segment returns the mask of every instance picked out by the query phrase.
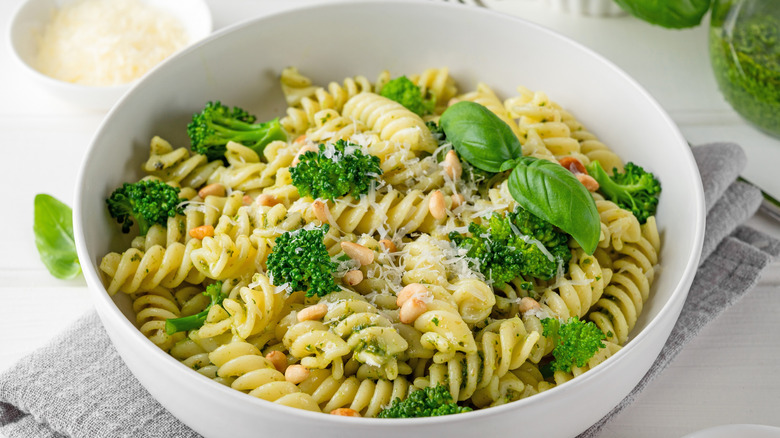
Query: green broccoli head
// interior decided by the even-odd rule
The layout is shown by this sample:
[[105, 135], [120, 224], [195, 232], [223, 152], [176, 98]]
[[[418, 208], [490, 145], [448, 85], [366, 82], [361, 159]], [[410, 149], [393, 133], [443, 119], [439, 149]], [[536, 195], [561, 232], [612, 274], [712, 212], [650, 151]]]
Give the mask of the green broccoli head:
[[424, 97], [419, 87], [403, 75], [386, 83], [381, 90], [380, 94], [385, 97], [399, 103], [408, 109], [421, 117], [424, 115], [432, 112], [435, 104], [435, 98], [431, 97]]
[[533, 277], [547, 280], [553, 278], [558, 272], [559, 266], [565, 271], [572, 256], [568, 244], [568, 236], [548, 222], [519, 207], [506, 215], [493, 214], [485, 225], [472, 222], [469, 226], [470, 237], [453, 231], [450, 235], [450, 240], [460, 247], [468, 250], [466, 256], [475, 259], [475, 267], [499, 287], [519, 277]]
[[655, 215], [662, 186], [652, 173], [645, 171], [642, 167], [630, 162], [625, 165], [622, 173], [613, 168], [613, 176], [609, 176], [598, 161], [594, 161], [585, 166], [588, 172], [599, 184], [599, 191], [620, 207], [633, 213], [642, 225], [649, 217]]
[[281, 127], [278, 118], [265, 123], [256, 123], [256, 118], [241, 108], [235, 107], [231, 108], [217, 101], [208, 103], [201, 112], [193, 115], [192, 120], [187, 127], [187, 132], [191, 142], [191, 148], [195, 152], [206, 156], [209, 161], [224, 159], [227, 142], [233, 141], [247, 146], [261, 156], [266, 145], [275, 140], [286, 140], [287, 136]]
[[322, 239], [330, 227], [325, 223], [321, 228], [301, 229], [287, 232], [276, 238], [275, 245], [267, 259], [267, 267], [273, 284], [278, 286], [288, 284], [295, 291], [306, 291], [306, 296], [323, 296], [338, 290], [333, 274], [339, 265], [332, 260]]
[[443, 385], [439, 385], [434, 387], [427, 387], [409, 394], [407, 398], [403, 400], [396, 398], [389, 407], [381, 411], [378, 415], [379, 418], [405, 418], [428, 417], [454, 414], [472, 411], [471, 408], [457, 405], [454, 401], [447, 387]]
[[109, 213], [118, 223], [122, 224], [122, 232], [128, 233], [134, 222], [138, 223], [140, 235], [145, 235], [153, 224], [167, 225], [167, 218], [182, 213], [183, 209], [179, 204], [185, 200], [178, 197], [180, 189], [169, 185], [159, 180], [142, 180], [135, 183], [125, 183], [114, 191], [106, 200]]
[[218, 281], [207, 286], [203, 294], [209, 297], [211, 301], [207, 307], [199, 313], [183, 317], [177, 318], [166, 319], [165, 326], [165, 332], [169, 335], [182, 331], [197, 329], [203, 326], [207, 318], [209, 312], [212, 307], [216, 305], [221, 305], [227, 295], [222, 292], [222, 281]]
[[586, 322], [573, 317], [564, 323], [555, 318], [546, 318], [541, 321], [544, 327], [543, 336], [551, 338], [555, 346], [552, 353], [554, 360], [550, 363], [552, 371], [560, 371], [569, 372], [572, 366], [583, 367], [599, 349], [605, 347], [603, 341], [606, 335], [592, 322]]
[[375, 178], [382, 174], [379, 158], [373, 155], [363, 153], [360, 146], [339, 139], [336, 143], [320, 144], [318, 152], [308, 151], [300, 156], [300, 161], [296, 166], [289, 168], [292, 181], [301, 196], [310, 196], [314, 198], [333, 199], [347, 195], [357, 197], [368, 192]]

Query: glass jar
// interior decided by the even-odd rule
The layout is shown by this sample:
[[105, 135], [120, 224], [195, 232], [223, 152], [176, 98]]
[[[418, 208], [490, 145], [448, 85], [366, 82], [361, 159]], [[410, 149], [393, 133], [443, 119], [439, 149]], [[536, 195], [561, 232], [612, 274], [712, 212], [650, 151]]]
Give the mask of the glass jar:
[[712, 11], [709, 42], [711, 63], [720, 91], [733, 108], [744, 118], [762, 130], [776, 137], [780, 137], [780, 0], [714, 0]]

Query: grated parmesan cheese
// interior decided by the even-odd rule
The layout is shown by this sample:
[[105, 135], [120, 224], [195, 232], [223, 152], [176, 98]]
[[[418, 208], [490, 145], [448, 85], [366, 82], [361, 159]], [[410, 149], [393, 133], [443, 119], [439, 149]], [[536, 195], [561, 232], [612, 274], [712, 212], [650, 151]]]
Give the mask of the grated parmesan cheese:
[[188, 43], [188, 37], [181, 23], [174, 17], [139, 0], [79, 0], [67, 4], [55, 12], [39, 38], [37, 61], [37, 69], [48, 76], [71, 83], [94, 86], [107, 86], [128, 83], [139, 78], [155, 65]]

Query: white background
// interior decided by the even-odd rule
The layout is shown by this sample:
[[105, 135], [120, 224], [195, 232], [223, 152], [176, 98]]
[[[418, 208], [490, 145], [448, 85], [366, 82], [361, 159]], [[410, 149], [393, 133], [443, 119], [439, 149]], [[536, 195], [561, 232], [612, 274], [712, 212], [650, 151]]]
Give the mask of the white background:
[[[12, 59], [8, 46], [8, 20], [22, 0], [0, 1], [0, 24], [4, 42], [0, 50], [0, 176], [0, 373], [45, 343], [92, 307], [83, 279], [59, 281], [49, 275], [37, 257], [32, 231], [33, 196], [44, 191], [72, 205], [76, 175], [82, 156], [105, 113], [89, 112], [50, 97], [30, 83]], [[700, 429], [728, 423], [752, 423], [780, 426], [780, 348], [778, 316], [780, 312], [780, 262], [773, 263], [750, 295], [704, 329], [637, 400], [603, 431], [602, 437], [679, 437]], [[728, 106], [719, 93], [710, 70], [707, 48], [707, 24], [690, 30], [676, 31], [657, 28], [629, 17], [607, 18], [585, 17], [552, 10], [544, 0], [496, 0], [484, 2], [493, 8], [545, 25], [575, 39], [609, 58], [640, 82], [671, 115], [687, 138], [695, 144], [717, 141], [733, 141], [742, 145], [750, 158], [743, 175], [780, 199], [780, 180], [777, 169], [780, 164], [780, 143], [745, 124]], [[216, 29], [261, 14], [308, 3], [303, 0], [273, 1], [253, 0], [210, 0]], [[749, 223], [780, 237], [780, 225], [760, 214]]]

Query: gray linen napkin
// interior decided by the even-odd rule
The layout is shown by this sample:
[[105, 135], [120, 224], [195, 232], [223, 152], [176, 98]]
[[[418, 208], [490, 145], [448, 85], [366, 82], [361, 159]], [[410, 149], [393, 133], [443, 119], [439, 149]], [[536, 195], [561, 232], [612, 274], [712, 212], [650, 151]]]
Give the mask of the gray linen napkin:
[[[90, 311], [49, 345], [31, 354], [0, 376], [0, 433], [10, 438], [49, 437], [153, 437], [194, 438], [198, 435], [167, 412], [138, 382], [124, 364], [111, 344], [96, 314]], [[754, 187], [734, 181], [745, 163], [745, 156], [739, 146], [732, 144], [713, 144], [694, 148], [694, 152], [702, 177], [708, 209], [707, 226], [702, 261], [680, 318], [661, 354], [645, 377], [626, 399], [609, 414], [581, 435], [587, 438], [596, 436], [601, 428], [631, 402], [672, 360], [688, 341], [696, 335], [703, 326], [744, 295], [757, 282], [762, 270], [780, 251], [780, 241], [740, 224], [755, 213], [761, 201], [761, 194]]]

